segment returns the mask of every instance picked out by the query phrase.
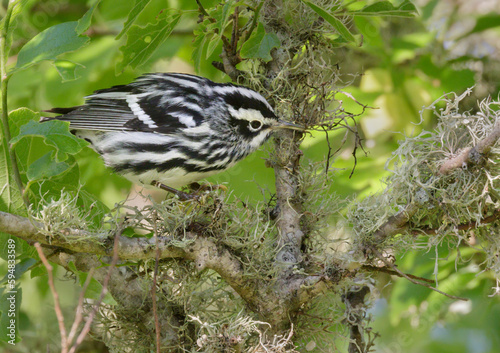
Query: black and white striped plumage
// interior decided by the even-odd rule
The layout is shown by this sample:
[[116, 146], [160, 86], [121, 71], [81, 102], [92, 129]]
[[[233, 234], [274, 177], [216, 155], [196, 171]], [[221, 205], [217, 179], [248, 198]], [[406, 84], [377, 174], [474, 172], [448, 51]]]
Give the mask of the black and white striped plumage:
[[49, 111], [61, 115], [54, 118], [42, 118], [42, 121], [56, 119], [70, 122], [70, 128], [76, 135], [89, 141], [94, 149], [101, 155], [107, 165], [133, 182], [150, 185], [154, 180], [174, 188], [185, 185], [225, 170], [261, 146], [275, 129], [281, 128], [302, 129], [297, 125], [278, 120], [272, 108], [260, 94], [250, 89], [230, 84], [219, 84], [198, 76], [174, 73], [156, 73], [142, 76], [132, 83], [98, 91], [87, 97], [84, 105], [70, 108], [55, 108]]

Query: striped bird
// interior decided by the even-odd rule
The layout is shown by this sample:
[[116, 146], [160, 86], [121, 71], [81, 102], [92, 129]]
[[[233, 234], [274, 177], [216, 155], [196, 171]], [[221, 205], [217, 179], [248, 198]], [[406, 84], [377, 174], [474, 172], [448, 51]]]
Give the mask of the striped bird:
[[227, 169], [262, 145], [275, 130], [282, 129], [305, 130], [302, 126], [279, 120], [268, 102], [258, 93], [248, 88], [231, 84], [219, 84], [208, 79], [192, 75], [175, 73], [154, 73], [144, 75], [131, 83], [97, 91], [87, 97], [84, 105], [68, 108], [54, 108], [46, 112], [61, 114], [55, 117], [42, 117], [41, 122], [55, 119], [69, 122], [71, 130], [79, 137], [87, 140], [102, 157], [107, 165], [133, 182], [146, 185], [159, 183], [175, 188], [191, 183]]

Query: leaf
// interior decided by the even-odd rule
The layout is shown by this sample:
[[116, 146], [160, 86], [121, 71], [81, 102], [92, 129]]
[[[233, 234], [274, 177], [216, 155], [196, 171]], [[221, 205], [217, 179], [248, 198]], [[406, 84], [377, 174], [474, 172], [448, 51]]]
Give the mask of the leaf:
[[101, 0], [97, 0], [93, 6], [85, 13], [83, 17], [79, 20], [75, 30], [78, 35], [80, 35], [87, 31], [91, 24], [91, 20], [95, 9], [96, 9], [99, 4]]
[[56, 120], [52, 120], [45, 122], [39, 123], [32, 120], [22, 126], [18, 135], [11, 140], [11, 143], [15, 146], [24, 138], [38, 136], [44, 139], [45, 144], [56, 148], [56, 161], [60, 162], [64, 161], [68, 158], [67, 154], [75, 154], [81, 151], [88, 143], [85, 141], [76, 137], [69, 132], [69, 124], [70, 123]]
[[59, 175], [66, 171], [70, 169], [75, 162], [74, 158], [70, 161], [74, 163], [69, 164], [65, 162], [59, 162], [55, 161], [51, 153], [49, 152], [28, 166], [27, 176], [30, 181], [46, 179]]
[[202, 60], [206, 57], [203, 53], [206, 52], [207, 43], [206, 33], [202, 31], [200, 31], [200, 32], [194, 40], [193, 43], [194, 51], [193, 49], [192, 56], [193, 64], [196, 72], [199, 72]]
[[120, 47], [120, 50], [123, 54], [123, 60], [117, 64], [116, 72], [121, 72], [128, 66], [135, 68], [145, 63], [152, 55], [157, 48], [167, 39], [178, 22], [181, 16], [178, 12], [172, 15], [164, 12], [159, 17], [155, 24], [149, 24], [145, 27], [141, 27], [134, 25], [130, 28], [127, 34], [127, 42], [124, 46]]
[[208, 44], [206, 56], [205, 60], [206, 59], [208, 59], [213, 53], [222, 40], [220, 36], [214, 35], [211, 39]]
[[279, 47], [281, 43], [279, 39], [275, 33], [266, 33], [263, 24], [260, 22], [257, 28], [250, 37], [243, 45], [240, 53], [243, 58], [259, 58], [267, 62], [273, 59], [270, 53], [273, 48]]
[[[96, 280], [93, 277], [90, 281], [85, 293], [85, 298], [97, 300], [99, 299], [103, 288], [101, 284]], [[68, 263], [68, 267], [78, 278], [80, 286], [83, 287], [87, 278], [88, 273], [78, 270], [72, 261]], [[108, 291], [103, 299], [103, 303], [111, 305], [116, 305], [117, 303]]]
[[47, 271], [45, 267], [46, 266], [40, 265], [31, 269], [30, 274], [30, 278], [33, 278], [43, 276], [47, 274]]
[[499, 27], [500, 25], [500, 15], [496, 13], [491, 13], [477, 18], [476, 23], [472, 30], [465, 35], [463, 36], [466, 36], [475, 33], [481, 32], [492, 28]]
[[[9, 25], [8, 30], [6, 34], [6, 39], [5, 48], [3, 52], [5, 62], [8, 58], [9, 54], [12, 43], [12, 34], [16, 28], [17, 22], [16, 20], [19, 14], [23, 12], [28, 0], [18, 0], [16, 1], [12, 1], [9, 7], [12, 7], [11, 13], [9, 21]], [[0, 21], [0, 31], [2, 31], [4, 27], [7, 18], [5, 15]]]
[[302, 1], [309, 7], [332, 26], [337, 32], [340, 35], [348, 42], [356, 42], [356, 40], [352, 33], [349, 31], [342, 21], [338, 19], [328, 12], [320, 7], [308, 1]]
[[57, 60], [53, 63], [62, 79], [62, 82], [66, 82], [70, 81], [75, 80], [81, 77], [80, 75], [76, 73], [77, 68], [84, 68], [84, 66], [80, 64], [69, 61], [63, 60]]
[[216, 27], [218, 30], [219, 37], [222, 35], [228, 22], [230, 10], [233, 2], [235, 1], [233, 0], [228, 0], [219, 10], [219, 7], [216, 8], [216, 12], [212, 14], [212, 16], [216, 21]]
[[75, 21], [63, 23], [50, 27], [37, 35], [22, 47], [17, 57], [16, 70], [24, 69], [37, 63], [46, 60], [55, 60], [61, 54], [77, 50], [87, 44], [90, 39], [86, 36], [79, 36], [76, 31], [79, 22]]
[[[24, 258], [14, 266], [14, 271], [15, 281], [17, 282], [25, 272], [29, 270], [31, 266], [32, 266], [37, 263], [37, 260], [33, 258]], [[3, 285], [2, 286], [6, 283], [8, 283], [9, 278], [9, 274], [7, 271], [7, 273], [0, 281], [0, 285]]]
[[121, 38], [124, 34], [128, 32], [128, 31], [139, 15], [147, 5], [150, 1], [151, 0], [136, 0], [134, 7], [132, 8], [121, 32], [117, 35], [115, 39], [117, 40]]
[[358, 11], [349, 12], [351, 15], [358, 16], [382, 16], [405, 17], [413, 17], [418, 14], [418, 12], [414, 4], [409, 1], [405, 1], [400, 5], [396, 7], [389, 1], [380, 1], [366, 6]]

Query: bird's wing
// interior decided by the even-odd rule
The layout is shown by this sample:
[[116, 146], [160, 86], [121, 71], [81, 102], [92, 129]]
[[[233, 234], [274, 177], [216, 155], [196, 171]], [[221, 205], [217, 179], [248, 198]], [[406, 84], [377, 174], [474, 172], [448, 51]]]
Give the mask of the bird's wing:
[[131, 131], [154, 132], [165, 134], [171, 134], [181, 129], [199, 126], [205, 119], [205, 110], [210, 105], [212, 92], [209, 87], [211, 81], [200, 77], [182, 74], [149, 74], [141, 77], [131, 84], [117, 86], [107, 89], [100, 90], [87, 97], [84, 105], [70, 108], [56, 108], [46, 111], [62, 115], [52, 118], [43, 118], [42, 121], [56, 119], [70, 122], [70, 128], [84, 130], [111, 131]]

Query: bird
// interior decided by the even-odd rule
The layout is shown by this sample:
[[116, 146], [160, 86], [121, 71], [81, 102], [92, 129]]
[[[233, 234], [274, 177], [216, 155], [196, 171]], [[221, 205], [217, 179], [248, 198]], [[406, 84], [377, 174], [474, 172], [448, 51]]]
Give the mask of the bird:
[[69, 122], [70, 131], [76, 136], [89, 142], [91, 147], [102, 157], [106, 165], [132, 182], [145, 186], [153, 185], [177, 194], [182, 198], [190, 198], [184, 193], [180, 192], [178, 188], [198, 181], [227, 169], [259, 148], [276, 130], [287, 129], [302, 131], [306, 130], [302, 125], [281, 120], [277, 116], [272, 107], [262, 95], [252, 89], [230, 83], [217, 83], [203, 77], [181, 73], [149, 73], [141, 76], [131, 83], [98, 90], [86, 97], [83, 105], [65, 108], [53, 108], [44, 112], [60, 114], [54, 117], [41, 117], [40, 122], [56, 120]]

